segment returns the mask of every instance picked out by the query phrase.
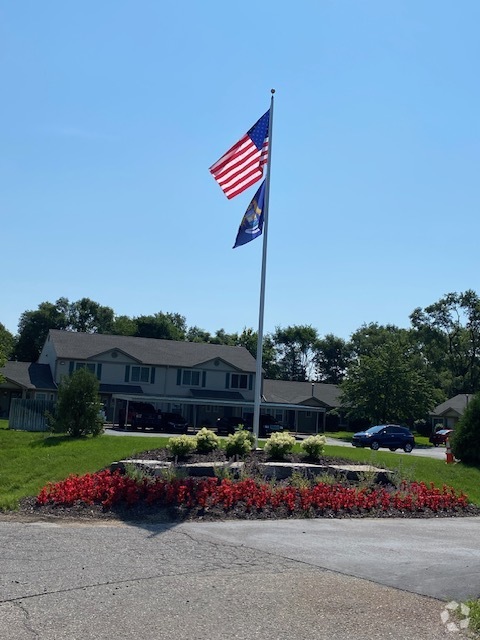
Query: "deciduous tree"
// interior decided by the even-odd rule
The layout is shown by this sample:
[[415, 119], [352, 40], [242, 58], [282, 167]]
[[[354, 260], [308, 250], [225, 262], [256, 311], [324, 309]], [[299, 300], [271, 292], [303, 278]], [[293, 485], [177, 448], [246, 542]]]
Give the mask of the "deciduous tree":
[[279, 369], [279, 377], [284, 380], [303, 381], [312, 379], [313, 375], [313, 367], [314, 351], [318, 336], [317, 330], [308, 325], [293, 325], [285, 328], [277, 327], [272, 337], [278, 356], [277, 362]]
[[177, 340], [181, 341], [185, 339], [186, 329], [185, 318], [179, 314], [175, 314], [159, 312], [153, 315], [136, 317], [135, 321], [137, 325], [137, 336], [141, 337], [173, 340]]
[[26, 311], [21, 315], [18, 327], [18, 338], [14, 350], [14, 355], [17, 360], [31, 362], [37, 360], [50, 329], [66, 329], [68, 325], [68, 319], [66, 316], [63, 303], [65, 299], [59, 299], [59, 304], [55, 303], [45, 302], [40, 303], [37, 310], [33, 311]]
[[474, 393], [480, 389], [480, 299], [474, 291], [470, 290], [463, 293], [448, 293], [437, 302], [422, 309], [417, 307], [409, 317], [416, 332], [416, 338], [432, 371], [436, 373], [436, 385], [442, 385], [449, 396], [461, 393]]
[[413, 426], [414, 421], [423, 419], [439, 400], [438, 396], [428, 378], [422, 358], [404, 334], [392, 334], [389, 338], [380, 343], [372, 350], [356, 359], [349, 367], [347, 376], [341, 385], [342, 393], [341, 397], [342, 405], [347, 408], [347, 413], [350, 417], [367, 419], [373, 423], [380, 424], [387, 422], [406, 423]]
[[314, 359], [317, 381], [324, 383], [335, 384], [340, 384], [343, 380], [352, 358], [352, 348], [350, 344], [343, 339], [332, 334], [328, 334], [323, 338], [318, 340], [315, 347], [315, 354]]

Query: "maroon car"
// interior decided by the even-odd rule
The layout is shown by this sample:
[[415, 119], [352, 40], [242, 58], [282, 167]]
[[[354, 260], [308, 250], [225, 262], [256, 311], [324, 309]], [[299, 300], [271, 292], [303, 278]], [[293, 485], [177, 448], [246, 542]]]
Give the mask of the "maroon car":
[[440, 429], [434, 433], [430, 436], [429, 440], [434, 446], [445, 445], [447, 438], [451, 438], [453, 431], [452, 429]]

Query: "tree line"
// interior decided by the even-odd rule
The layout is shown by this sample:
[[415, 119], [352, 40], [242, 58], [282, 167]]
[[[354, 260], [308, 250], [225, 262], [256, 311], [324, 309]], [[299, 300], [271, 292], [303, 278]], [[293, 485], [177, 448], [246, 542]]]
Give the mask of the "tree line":
[[[471, 394], [480, 390], [480, 299], [473, 290], [462, 293], [449, 293], [433, 304], [413, 311], [410, 316], [410, 327], [406, 329], [394, 325], [364, 324], [346, 340], [333, 334], [321, 336], [315, 328], [309, 325], [280, 326], [264, 336], [263, 365], [267, 378], [296, 381], [312, 381], [341, 385], [343, 403], [352, 417], [363, 418], [376, 422], [391, 421], [411, 422], [425, 417], [434, 406], [448, 397], [461, 393]], [[36, 310], [28, 310], [21, 314], [16, 337], [0, 324], [0, 365], [2, 358], [33, 362], [37, 359], [50, 328], [63, 330], [243, 346], [255, 357], [257, 344], [257, 331], [246, 327], [239, 333], [228, 333], [221, 329], [211, 333], [196, 326], [188, 326], [185, 317], [178, 313], [161, 312], [133, 317], [116, 315], [113, 309], [86, 298], [73, 302], [61, 297], [55, 302], [42, 302]]]

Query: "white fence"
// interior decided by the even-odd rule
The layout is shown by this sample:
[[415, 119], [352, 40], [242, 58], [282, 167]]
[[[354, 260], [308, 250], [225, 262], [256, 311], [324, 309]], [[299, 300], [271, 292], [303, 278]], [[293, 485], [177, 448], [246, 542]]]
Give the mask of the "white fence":
[[53, 413], [55, 402], [46, 400], [34, 399], [13, 398], [11, 402], [9, 417], [9, 429], [32, 431], [48, 431], [45, 415], [46, 411]]

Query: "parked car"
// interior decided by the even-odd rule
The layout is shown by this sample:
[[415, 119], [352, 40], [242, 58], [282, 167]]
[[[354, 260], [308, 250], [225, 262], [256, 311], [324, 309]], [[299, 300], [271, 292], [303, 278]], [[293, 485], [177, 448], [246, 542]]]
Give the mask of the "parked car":
[[138, 403], [130, 420], [131, 428], [145, 430], [150, 429], [154, 431], [187, 433], [188, 429], [188, 423], [180, 414], [171, 412], [164, 412], [155, 409], [152, 405], [145, 403]]
[[161, 414], [161, 430], [167, 432], [179, 432], [185, 434], [188, 432], [188, 423], [181, 415], [177, 413], [172, 413], [166, 412]]
[[233, 434], [239, 425], [243, 425], [245, 423], [245, 419], [241, 417], [235, 416], [225, 416], [217, 418], [216, 423], [217, 434], [224, 435]]
[[[138, 402], [134, 401], [129, 403], [128, 408], [128, 413], [127, 424], [134, 426], [134, 421], [137, 421], [137, 426], [139, 426], [138, 421], [143, 416], [154, 416], [158, 413], [152, 404], [144, 402]], [[122, 429], [125, 425], [125, 409], [120, 409], [119, 414], [119, 425]]]
[[446, 440], [451, 437], [453, 433], [453, 429], [439, 429], [434, 433], [430, 436], [429, 441], [436, 447], [442, 444], [446, 444]]
[[401, 447], [405, 452], [410, 453], [415, 445], [414, 437], [408, 428], [398, 425], [378, 425], [354, 434], [352, 440], [352, 445], [358, 447], [369, 447], [373, 450], [378, 450], [380, 447], [389, 448], [392, 452]]
[[[280, 423], [272, 416], [268, 414], [261, 414], [259, 418], [259, 437], [265, 438], [272, 434], [284, 431], [285, 427]], [[250, 431], [253, 431], [253, 414], [248, 414], [245, 418], [245, 428]]]

